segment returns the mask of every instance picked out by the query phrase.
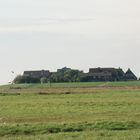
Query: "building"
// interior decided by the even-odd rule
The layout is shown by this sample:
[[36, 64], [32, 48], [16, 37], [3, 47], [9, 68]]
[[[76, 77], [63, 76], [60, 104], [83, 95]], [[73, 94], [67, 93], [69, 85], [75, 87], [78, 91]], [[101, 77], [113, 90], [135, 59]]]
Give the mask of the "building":
[[23, 76], [27, 76], [35, 78], [48, 77], [49, 77], [50, 73], [50, 71], [48, 70], [42, 70], [38, 71], [24, 71]]
[[125, 74], [124, 72], [121, 68], [115, 69], [117, 68], [102, 68], [98, 67], [100, 68], [90, 68], [88, 73], [86, 74], [87, 76], [88, 81], [130, 81], [137, 80], [137, 78], [133, 72], [129, 69], [128, 69]]
[[63, 72], [73, 70], [70, 68], [64, 67], [60, 69], [57, 69], [57, 72]]
[[129, 69], [128, 69], [124, 76], [124, 78], [126, 81], [130, 81], [137, 80], [137, 78], [133, 72]]
[[137, 80], [137, 78], [133, 72], [129, 69], [126, 72], [126, 73], [120, 68], [99, 68], [101, 67], [95, 68], [90, 68], [88, 73], [84, 73], [83, 71], [75, 70], [74, 70], [70, 68], [65, 67], [61, 69], [56, 70], [58, 71], [56, 72], [51, 72], [48, 70], [30, 71], [24, 71], [23, 76], [26, 76], [37, 79], [42, 79], [40, 78], [44, 77], [48, 79], [48, 78], [53, 77], [54, 79], [58, 79], [55, 81], [59, 82], [70, 81], [70, 79], [74, 79], [76, 75], [78, 80], [79, 79], [82, 82], [89, 82], [112, 81], [132, 81]]
[[123, 80], [124, 74], [125, 74], [123, 70], [119, 68], [118, 69], [114, 68], [102, 68], [98, 67], [100, 68], [90, 68], [88, 74], [87, 72], [88, 81], [118, 81]]

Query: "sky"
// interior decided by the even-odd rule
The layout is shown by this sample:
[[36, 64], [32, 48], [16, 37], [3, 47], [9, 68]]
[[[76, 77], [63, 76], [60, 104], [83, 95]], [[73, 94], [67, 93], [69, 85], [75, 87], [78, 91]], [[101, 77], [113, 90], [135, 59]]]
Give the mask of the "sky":
[[0, 75], [0, 84], [6, 84], [12, 81], [17, 74], [22, 74], [24, 70], [42, 70], [42, 69], [54, 71], [65, 66], [77, 69], [83, 70], [87, 72], [89, 68], [100, 67], [109, 67], [122, 68], [126, 71], [130, 67], [139, 78], [140, 76], [140, 68], [139, 64], [140, 54], [139, 56], [140, 48], [140, 27], [139, 29], [140, 21], [140, 0], [119, 0], [115, 1], [111, 0], [4, 0], [0, 0]]

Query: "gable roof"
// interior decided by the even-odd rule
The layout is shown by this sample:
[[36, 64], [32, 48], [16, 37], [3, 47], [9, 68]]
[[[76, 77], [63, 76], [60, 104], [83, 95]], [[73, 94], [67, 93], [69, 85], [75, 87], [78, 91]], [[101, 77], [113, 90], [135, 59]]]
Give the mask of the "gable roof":
[[44, 77], [49, 76], [50, 73], [49, 70], [39, 70], [37, 71], [24, 71], [23, 75], [25, 76], [38, 77]]
[[124, 76], [126, 80], [130, 79], [133, 80], [137, 80], [137, 78], [133, 72], [129, 69], [128, 69], [125, 74], [125, 76]]
[[119, 69], [113, 68], [102, 68], [98, 67], [100, 68], [91, 68], [89, 69], [89, 73], [102, 73], [100, 72], [109, 73], [113, 73], [120, 72], [124, 73], [122, 69], [118, 68]]

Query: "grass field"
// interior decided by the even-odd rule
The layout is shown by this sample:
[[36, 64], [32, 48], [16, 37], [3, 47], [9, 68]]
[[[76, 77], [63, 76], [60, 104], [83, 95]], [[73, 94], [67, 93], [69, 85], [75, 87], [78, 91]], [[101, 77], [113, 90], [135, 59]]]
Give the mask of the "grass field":
[[101, 83], [103, 82], [95, 83], [67, 83], [51, 84], [32, 84], [12, 85], [0, 86], [0, 139], [5, 140], [13, 140], [17, 139], [20, 140], [56, 140], [87, 140], [140, 140], [140, 82], [138, 81], [136, 82], [113, 82]]

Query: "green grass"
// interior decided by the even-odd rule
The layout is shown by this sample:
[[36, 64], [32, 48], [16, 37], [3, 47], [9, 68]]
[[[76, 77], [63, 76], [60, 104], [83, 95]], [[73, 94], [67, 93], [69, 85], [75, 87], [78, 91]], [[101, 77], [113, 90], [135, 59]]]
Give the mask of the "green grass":
[[127, 86], [136, 87], [136, 86], [140, 87], [140, 81], [129, 81], [127, 82], [81, 82], [77, 83], [79, 82], [75, 83], [51, 83], [51, 86], [49, 83], [45, 84], [18, 84], [8, 85], [0, 86], [1, 89], [5, 89], [9, 88], [14, 89], [19, 89], [23, 88], [27, 89], [32, 88], [46, 88], [52, 86], [50, 87], [58, 88], [62, 88], [60, 87], [65, 88], [80, 87], [107, 87], [109, 86], [114, 87], [118, 87], [118, 86], [122, 87]]
[[82, 140], [80, 139], [85, 140], [139, 140], [140, 138], [139, 131], [136, 130], [132, 131], [134, 130], [128, 131], [130, 130], [126, 131], [110, 131], [102, 130], [104, 131], [100, 130], [102, 131], [91, 131], [68, 133], [70, 132], [64, 132], [63, 134], [63, 132], [55, 134], [49, 133], [51, 134], [47, 134], [31, 135], [22, 135], [18, 136], [16, 135], [12, 137], [6, 136], [1, 138], [1, 140], [22, 140], [20, 139], [26, 140], [24, 139], [29, 140]]
[[140, 86], [139, 81], [135, 82], [96, 83], [75, 83], [67, 84], [62, 83], [60, 84], [54, 84], [50, 89], [49, 85], [44, 84], [44, 85], [35, 84], [11, 85], [1, 86], [0, 89], [0, 139], [5, 140], [13, 140], [17, 139], [22, 140], [33, 140], [37, 139], [52, 140], [70, 140], [74, 139], [79, 140], [140, 140]]
[[128, 82], [95, 82], [77, 83], [52, 83], [50, 87], [50, 84], [16, 84], [0, 86], [0, 95], [7, 95], [9, 94], [16, 95], [14, 94], [18, 95], [27, 93], [30, 94], [50, 94], [62, 94], [79, 93], [105, 93], [109, 91], [117, 90], [121, 90], [122, 91], [127, 89], [128, 91], [132, 91], [138, 89], [139, 91], [140, 85], [140, 81], [132, 81]]

